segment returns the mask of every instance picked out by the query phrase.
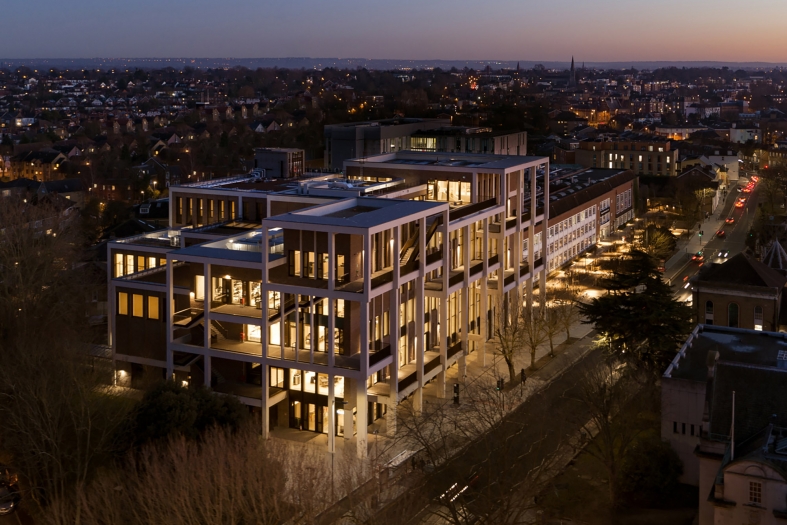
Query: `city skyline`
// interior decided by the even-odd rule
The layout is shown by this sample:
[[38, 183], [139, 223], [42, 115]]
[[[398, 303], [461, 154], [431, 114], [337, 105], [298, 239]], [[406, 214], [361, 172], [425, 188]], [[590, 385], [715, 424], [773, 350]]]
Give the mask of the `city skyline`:
[[[751, 1], [744, 11], [729, 0], [686, 4], [673, 0], [661, 3], [657, 11], [643, 1], [602, 0], [592, 5], [561, 0], [547, 4], [501, 0], [493, 11], [478, 12], [477, 6], [467, 1], [422, 3], [404, 0], [393, 6], [348, 0], [329, 4], [309, 0], [271, 5], [235, 0], [220, 5], [200, 0], [192, 2], [177, 0], [164, 4], [143, 0], [133, 5], [104, 4], [91, 0], [81, 0], [64, 13], [53, 0], [37, 0], [8, 6], [6, 19], [12, 21], [0, 35], [0, 48], [7, 59], [80, 58], [103, 56], [140, 57], [302, 57], [325, 56], [407, 60], [513, 60], [564, 61], [571, 55], [584, 62], [668, 61], [787, 62], [787, 36], [777, 28], [780, 15], [787, 14], [787, 6], [766, 0]], [[31, 40], [30, 29], [43, 26], [47, 30]], [[748, 27], [757, 27], [757, 32], [744, 31]]]

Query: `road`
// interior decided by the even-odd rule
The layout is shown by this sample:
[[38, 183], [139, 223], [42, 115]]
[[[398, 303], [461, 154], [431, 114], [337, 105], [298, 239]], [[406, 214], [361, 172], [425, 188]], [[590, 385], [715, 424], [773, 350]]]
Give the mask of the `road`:
[[[675, 287], [677, 299], [685, 302], [691, 299], [691, 292], [688, 282], [700, 269], [700, 264], [690, 260], [693, 250], [701, 249], [705, 257], [703, 264], [712, 263], [721, 263], [746, 249], [745, 240], [756, 216], [757, 205], [761, 197], [758, 183], [750, 194], [740, 193], [733, 189], [732, 194], [725, 204], [720, 215], [722, 220], [713, 219], [703, 222], [702, 228], [705, 234], [699, 245], [697, 241], [698, 235], [694, 233], [695, 238], [688, 245], [692, 247], [686, 250], [685, 258], [665, 272], [665, 279]], [[734, 204], [737, 198], [747, 196], [746, 204], [741, 208], [736, 208]], [[722, 239], [716, 235], [717, 229], [724, 229], [725, 235]], [[718, 256], [723, 251], [729, 251], [727, 258]], [[734, 221], [731, 225], [724, 221], [731, 217]]]
[[[499, 501], [515, 487], [524, 492], [517, 484], [527, 477], [527, 473], [544, 459], [552, 456], [574, 436], [578, 435], [585, 420], [583, 408], [577, 400], [578, 384], [584, 370], [603, 360], [602, 352], [597, 349], [591, 351], [565, 370], [561, 376], [526, 401], [508, 415], [498, 429], [481, 436], [463, 452], [425, 478], [424, 483], [385, 507], [378, 517], [380, 523], [401, 523], [420, 524], [445, 522], [434, 514], [438, 511], [445, 512], [446, 507], [436, 503], [456, 482], [460, 488], [470, 483], [470, 487], [462, 497], [466, 508], [476, 515], [488, 514], [499, 509]], [[403, 511], [406, 507], [410, 521], [405, 521]], [[508, 497], [520, 506], [522, 501]], [[420, 509], [414, 517], [411, 513], [416, 509]]]

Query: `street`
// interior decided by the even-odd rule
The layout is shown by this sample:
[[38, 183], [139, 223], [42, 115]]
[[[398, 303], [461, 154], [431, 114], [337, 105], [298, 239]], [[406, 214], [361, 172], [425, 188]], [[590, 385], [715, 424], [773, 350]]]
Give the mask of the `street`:
[[[403, 508], [410, 513], [420, 509], [408, 522], [412, 524], [444, 522], [435, 513], [447, 511], [439, 502], [440, 496], [468, 487], [461, 496], [462, 506], [472, 514], [488, 513], [490, 508], [495, 509], [497, 502], [515, 489], [525, 492], [518, 484], [524, 481], [528, 474], [545, 459], [555, 455], [561, 447], [567, 446], [568, 441], [580, 431], [583, 410], [576, 399], [579, 380], [584, 370], [602, 360], [602, 351], [595, 349], [564, 370], [562, 376], [531, 397], [507, 416], [498, 429], [480, 437], [463, 452], [425, 477], [422, 483], [387, 505], [378, 515], [380, 523], [394, 523], [403, 518]], [[577, 344], [588, 344], [592, 337], [588, 337]], [[517, 500], [519, 505], [525, 503]]]
[[[676, 298], [684, 302], [691, 300], [690, 279], [699, 272], [701, 265], [712, 263], [721, 263], [743, 251], [746, 247], [745, 240], [755, 218], [760, 195], [758, 183], [750, 194], [738, 193], [733, 186], [729, 195], [720, 212], [703, 222], [700, 229], [704, 231], [704, 235], [701, 239], [695, 230], [687, 245], [668, 261], [664, 279], [674, 286]], [[691, 260], [691, 255], [702, 250], [705, 259], [701, 263]], [[742, 209], [734, 206], [736, 200], [747, 195], [747, 199]], [[722, 239], [715, 234], [720, 229], [726, 233]], [[727, 257], [719, 256], [720, 252], [728, 252]], [[727, 217], [735, 221], [731, 224], [726, 222]]]

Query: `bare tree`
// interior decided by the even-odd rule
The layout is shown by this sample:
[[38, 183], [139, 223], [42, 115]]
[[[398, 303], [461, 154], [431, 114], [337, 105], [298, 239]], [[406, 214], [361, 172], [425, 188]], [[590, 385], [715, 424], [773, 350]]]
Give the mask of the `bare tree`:
[[566, 291], [557, 296], [553, 306], [557, 309], [559, 324], [566, 334], [566, 342], [571, 342], [571, 327], [582, 319], [577, 306], [577, 297], [575, 293]]
[[[91, 337], [85, 311], [91, 284], [80, 270], [79, 257], [81, 245], [77, 211], [31, 197], [26, 201], [8, 198], [0, 209], [0, 266], [2, 273], [0, 284], [0, 418], [0, 447], [9, 453], [29, 489], [24, 501], [31, 505], [33, 512], [60, 504], [86, 483], [98, 466], [106, 462], [116, 450], [117, 429], [123, 423], [129, 407], [128, 401], [108, 394], [106, 389], [111, 380], [111, 370], [108, 362], [90, 356]], [[54, 507], [49, 523], [68, 523]]]
[[508, 414], [506, 410], [520, 403], [526, 393], [519, 388], [497, 392], [490, 377], [466, 386], [461, 396], [461, 405], [443, 404], [428, 406], [420, 413], [406, 413], [401, 430], [413, 449], [425, 450], [430, 462], [429, 472], [418, 478], [406, 496], [421, 498], [410, 507], [422, 509], [424, 514], [437, 516], [442, 522], [458, 525], [470, 523], [509, 524], [531, 523], [534, 516], [534, 496], [542, 490], [546, 479], [555, 474], [560, 457], [560, 440], [549, 434], [543, 422], [550, 421], [546, 414], [547, 406], [539, 406], [540, 414], [532, 420], [523, 421], [515, 414]]
[[[200, 441], [189, 441], [179, 436], [162, 443], [148, 445], [115, 467], [102, 470], [92, 482], [77, 493], [77, 501], [67, 500], [48, 507], [47, 522], [79, 523], [83, 525], [140, 525], [165, 522], [176, 524], [225, 524], [252, 523], [261, 525], [314, 523], [317, 516], [330, 502], [330, 495], [325, 489], [330, 483], [330, 469], [324, 455], [315, 448], [276, 440], [262, 442], [253, 429], [247, 428], [237, 433], [216, 429], [208, 431]], [[56, 510], [62, 517], [52, 516]]]
[[613, 507], [617, 505], [618, 480], [623, 459], [641, 432], [637, 425], [633, 425], [627, 418], [619, 417], [622, 409], [636, 410], [630, 406], [641, 386], [623, 365], [612, 362], [604, 362], [586, 370], [581, 380], [577, 400], [584, 409], [579, 416], [586, 420], [581, 422], [583, 431], [587, 436], [595, 436], [586, 446], [584, 450], [603, 465], [607, 472], [609, 497]]
[[509, 380], [513, 382], [516, 378], [515, 360], [523, 350], [529, 350], [531, 358], [531, 367], [534, 366], [536, 350], [547, 341], [544, 318], [540, 309], [525, 305], [516, 291], [512, 291], [505, 297], [498, 302], [495, 328], [493, 332], [494, 338], [493, 352], [503, 358], [507, 366], [509, 374]]
[[553, 297], [545, 306], [543, 310], [543, 330], [549, 343], [550, 352], [549, 356], [554, 357], [554, 341], [563, 329], [559, 305], [555, 303], [555, 299]]
[[520, 321], [523, 328], [524, 338], [523, 337], [524, 347], [529, 351], [530, 357], [530, 367], [534, 369], [535, 363], [535, 359], [537, 351], [543, 344], [547, 342], [548, 337], [545, 328], [545, 320], [542, 312], [531, 307], [522, 307], [520, 315]]

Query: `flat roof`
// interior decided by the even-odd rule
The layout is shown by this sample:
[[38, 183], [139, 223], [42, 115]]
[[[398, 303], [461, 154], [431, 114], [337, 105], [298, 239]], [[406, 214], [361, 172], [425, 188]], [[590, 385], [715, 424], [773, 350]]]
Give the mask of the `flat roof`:
[[665, 376], [704, 382], [708, 376], [709, 352], [715, 351], [719, 353], [718, 361], [741, 366], [755, 366], [787, 369], [787, 334], [700, 324], [665, 372]]
[[448, 207], [448, 203], [406, 200], [371, 197], [359, 197], [348, 199], [332, 204], [304, 209], [275, 216], [265, 220], [265, 222], [278, 222], [313, 225], [323, 225], [347, 227], [366, 229], [388, 223], [410, 215], [436, 213]]
[[444, 167], [470, 171], [477, 171], [481, 169], [490, 169], [499, 170], [515, 168], [524, 164], [545, 163], [549, 161], [548, 157], [460, 153], [440, 153], [403, 150], [398, 152], [373, 156], [362, 159], [353, 159], [346, 161], [347, 165], [357, 166], [377, 164], [389, 166], [403, 165], [408, 166], [417, 166]]
[[444, 122], [449, 123], [451, 119], [425, 118], [406, 118], [396, 118], [376, 120], [356, 122], [341, 123], [326, 125], [325, 128], [346, 128], [361, 127], [378, 126], [382, 127], [391, 126], [413, 124], [425, 122]]

